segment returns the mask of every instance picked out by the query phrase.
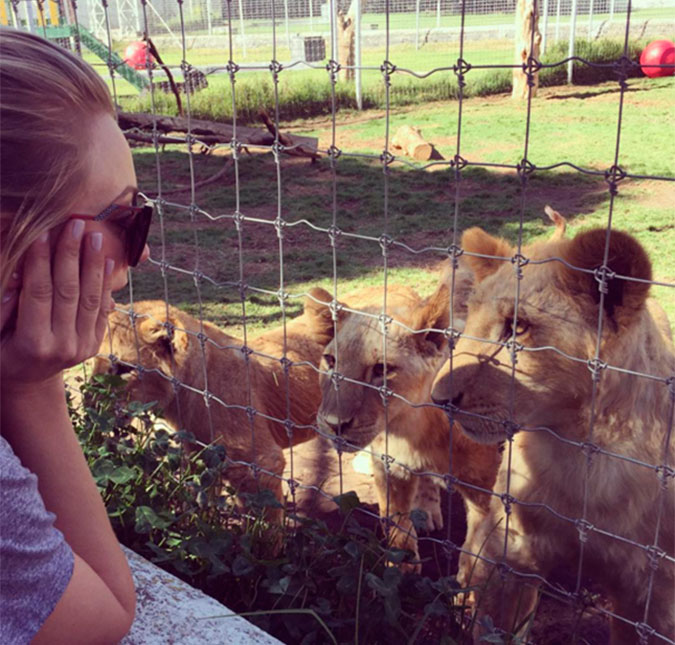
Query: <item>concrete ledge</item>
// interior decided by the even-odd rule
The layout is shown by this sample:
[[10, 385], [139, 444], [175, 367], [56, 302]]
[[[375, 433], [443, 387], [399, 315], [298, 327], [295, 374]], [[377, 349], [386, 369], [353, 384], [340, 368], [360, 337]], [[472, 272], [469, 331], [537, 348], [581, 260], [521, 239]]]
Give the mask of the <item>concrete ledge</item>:
[[207, 644], [248, 645], [284, 645], [279, 641], [241, 617], [235, 616], [228, 618], [208, 618], [215, 616], [230, 615], [232, 611], [215, 600], [158, 567], [129, 549], [122, 547], [129, 563], [136, 587], [137, 601], [136, 618], [128, 635], [121, 641], [121, 645], [201, 645]]

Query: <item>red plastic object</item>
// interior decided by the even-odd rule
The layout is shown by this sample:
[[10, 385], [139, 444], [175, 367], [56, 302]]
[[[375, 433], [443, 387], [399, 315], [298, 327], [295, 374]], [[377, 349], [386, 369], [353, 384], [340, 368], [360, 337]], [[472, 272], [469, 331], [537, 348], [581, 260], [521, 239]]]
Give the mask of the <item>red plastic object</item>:
[[[669, 76], [675, 74], [675, 43], [669, 40], [664, 39], [654, 41], [648, 44], [642, 52], [640, 58], [641, 69], [645, 75], [651, 78]], [[657, 67], [654, 65], [670, 65], [673, 67]]]
[[136, 41], [127, 46], [125, 52], [124, 61], [133, 68], [138, 70], [147, 68], [149, 62], [151, 67], [154, 63], [154, 57], [149, 53], [147, 43], [140, 41]]

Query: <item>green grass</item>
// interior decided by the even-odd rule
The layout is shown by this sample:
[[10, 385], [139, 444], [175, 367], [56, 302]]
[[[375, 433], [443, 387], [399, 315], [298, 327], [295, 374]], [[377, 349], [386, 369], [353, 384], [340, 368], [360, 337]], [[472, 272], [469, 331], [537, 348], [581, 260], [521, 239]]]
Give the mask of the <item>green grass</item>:
[[[328, 234], [302, 223], [285, 227], [282, 247], [271, 222], [277, 215], [277, 169], [270, 154], [243, 155], [239, 167], [239, 201], [242, 214], [267, 221], [242, 223], [241, 246], [232, 216], [237, 194], [232, 171], [223, 181], [197, 192], [197, 204], [210, 214], [226, 216], [212, 223], [198, 213], [193, 224], [184, 209], [165, 208], [164, 256], [171, 265], [189, 271], [197, 269], [217, 283], [199, 280], [204, 316], [238, 333], [242, 331], [242, 305], [237, 285], [242, 267], [244, 283], [270, 293], [246, 292], [247, 331], [256, 333], [282, 320], [278, 297], [283, 267], [283, 289], [290, 294], [287, 315], [300, 313], [303, 292], [315, 284], [333, 289], [333, 258]], [[340, 293], [384, 281], [382, 253], [377, 238], [384, 232], [415, 249], [450, 246], [453, 239], [455, 198], [458, 194], [456, 232], [475, 224], [515, 242], [520, 228], [521, 192], [516, 173], [469, 167], [463, 171], [459, 193], [451, 170], [427, 171], [396, 163], [389, 167], [387, 214], [384, 209], [384, 179], [380, 161], [348, 156], [349, 151], [378, 155], [384, 145], [385, 118], [381, 112], [338, 123], [338, 146], [346, 152], [337, 161], [335, 222], [342, 231], [375, 239], [337, 238], [336, 273]], [[571, 231], [608, 224], [610, 197], [602, 172], [614, 163], [619, 99], [615, 82], [592, 88], [545, 91], [533, 102], [528, 157], [538, 168], [566, 161], [599, 174], [591, 177], [568, 167], [534, 173], [527, 187], [522, 228], [525, 243], [552, 233], [542, 209], [547, 202], [569, 218]], [[618, 164], [631, 173], [675, 178], [675, 141], [664, 134], [673, 129], [672, 79], [633, 79], [625, 94]], [[672, 259], [675, 254], [674, 183], [629, 179], [622, 181], [612, 207], [612, 226], [632, 233], [645, 245], [653, 262], [655, 280], [675, 284]], [[505, 98], [467, 99], [463, 109], [461, 154], [470, 161], [515, 165], [524, 155], [525, 105]], [[332, 175], [326, 158], [316, 163], [283, 157], [281, 163], [281, 213], [289, 224], [304, 220], [323, 230], [333, 222]], [[447, 159], [456, 152], [457, 105], [438, 103], [419, 108], [392, 109], [390, 131], [406, 123], [417, 125]], [[446, 254], [435, 251], [412, 253], [399, 249], [390, 254], [388, 280], [410, 284], [427, 294], [439, 278], [435, 266]], [[189, 182], [188, 155], [178, 146], [168, 146], [160, 157], [164, 190]], [[167, 271], [169, 302], [198, 314], [200, 304], [192, 275]], [[158, 267], [148, 266], [134, 272], [134, 298], [164, 297], [164, 283]], [[133, 151], [142, 189], [155, 190], [155, 153], [144, 147]], [[223, 156], [194, 155], [195, 180], [212, 176], [224, 164]], [[327, 139], [331, 124], [326, 119], [287, 123], [290, 130]], [[657, 287], [653, 291], [675, 321], [674, 288]], [[157, 223], [150, 239], [154, 258], [163, 254]], [[188, 192], [170, 198], [188, 204]]]

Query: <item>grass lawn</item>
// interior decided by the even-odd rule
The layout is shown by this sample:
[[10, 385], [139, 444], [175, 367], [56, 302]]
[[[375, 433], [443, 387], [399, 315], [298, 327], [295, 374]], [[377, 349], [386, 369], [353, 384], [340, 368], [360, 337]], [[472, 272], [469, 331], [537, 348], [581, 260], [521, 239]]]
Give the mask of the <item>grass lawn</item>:
[[[596, 174], [584, 174], [567, 165], [533, 173], [523, 197], [515, 171], [496, 168], [466, 167], [458, 191], [453, 172], [443, 165], [428, 169], [397, 162], [390, 166], [386, 182], [378, 156], [384, 147], [385, 112], [338, 114], [335, 143], [342, 151], [334, 178], [327, 158], [313, 164], [306, 160], [284, 157], [277, 168], [270, 153], [242, 154], [236, 179], [232, 167], [221, 181], [196, 191], [197, 210], [190, 217], [188, 192], [168, 195], [161, 226], [156, 220], [150, 235], [154, 258], [170, 264], [163, 277], [159, 265], [148, 265], [133, 272], [134, 299], [168, 297], [171, 303], [219, 323], [235, 333], [241, 333], [243, 308], [238, 284], [241, 279], [248, 287], [245, 304], [247, 331], [255, 333], [282, 320], [277, 290], [288, 292], [286, 313], [293, 316], [301, 310], [303, 294], [314, 284], [332, 289], [334, 273], [341, 294], [363, 284], [383, 284], [385, 274], [379, 238], [384, 231], [408, 248], [394, 245], [387, 266], [386, 279], [413, 285], [428, 293], [438, 280], [437, 266], [456, 233], [476, 224], [515, 243], [520, 225], [521, 203], [524, 197], [522, 228], [525, 242], [550, 235], [551, 228], [542, 211], [548, 203], [569, 218], [571, 234], [583, 228], [606, 226], [610, 215], [610, 194], [602, 173], [614, 163], [620, 97], [615, 82], [588, 88], [546, 88], [533, 103], [527, 157], [538, 169], [566, 162]], [[629, 173], [675, 179], [675, 140], [666, 134], [675, 126], [672, 98], [674, 79], [632, 79], [625, 94], [618, 162]], [[622, 181], [611, 208], [612, 226], [632, 233], [646, 246], [654, 265], [654, 280], [675, 285], [675, 182], [629, 178]], [[471, 162], [515, 164], [525, 155], [526, 112], [523, 105], [503, 96], [464, 101], [460, 154]], [[389, 132], [406, 123], [417, 125], [446, 159], [456, 152], [458, 107], [455, 101], [391, 110]], [[157, 192], [158, 166], [164, 192], [190, 183], [190, 157], [182, 146], [167, 146], [157, 160], [151, 148], [133, 150], [141, 188], [150, 193]], [[331, 120], [326, 118], [284, 123], [284, 131], [319, 136], [321, 150], [331, 145]], [[192, 160], [196, 182], [211, 176], [225, 164], [229, 150], [225, 148], [208, 155], [194, 154]], [[675, 287], [653, 287], [653, 291], [675, 322]], [[327, 229], [334, 222], [341, 231], [333, 254]], [[287, 223], [280, 240], [272, 222], [279, 212]], [[236, 206], [245, 217], [238, 232], [233, 215]]]

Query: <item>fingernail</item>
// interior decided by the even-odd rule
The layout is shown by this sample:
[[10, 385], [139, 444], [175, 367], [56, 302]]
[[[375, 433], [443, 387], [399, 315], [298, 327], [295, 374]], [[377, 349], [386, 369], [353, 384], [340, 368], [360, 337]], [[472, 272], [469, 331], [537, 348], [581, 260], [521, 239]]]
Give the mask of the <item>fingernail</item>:
[[11, 275], [11, 279], [14, 281], [19, 281], [20, 277], [20, 274], [17, 272], [13, 272]]
[[49, 239], [49, 231], [46, 231], [40, 235], [38, 239], [40, 243], [47, 243]]
[[102, 233], [98, 232], [92, 234], [90, 238], [91, 244], [92, 249], [97, 252], [101, 250], [102, 246], [102, 237], [103, 239]]
[[74, 219], [71, 228], [71, 232], [73, 239], [78, 240], [82, 237], [85, 225], [84, 221], [79, 219]]
[[115, 266], [115, 262], [114, 260], [110, 258], [106, 258], [105, 265], [105, 275], [108, 276], [113, 272]]
[[1, 303], [4, 304], [8, 303], [14, 296], [15, 294], [15, 290], [7, 290], [2, 296]]

